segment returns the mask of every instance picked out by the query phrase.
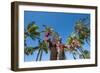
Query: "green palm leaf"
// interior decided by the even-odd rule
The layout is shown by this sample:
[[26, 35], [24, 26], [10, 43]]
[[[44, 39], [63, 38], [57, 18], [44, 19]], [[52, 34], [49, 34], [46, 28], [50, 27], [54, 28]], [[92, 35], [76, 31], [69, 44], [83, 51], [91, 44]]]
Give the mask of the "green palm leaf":
[[33, 53], [34, 52], [39, 48], [37, 47], [32, 48], [34, 47], [27, 47], [24, 49], [24, 53], [27, 55], [32, 55]]
[[27, 30], [28, 32], [30, 37], [34, 40], [40, 36], [40, 32], [38, 32], [39, 28], [35, 23], [36, 22], [32, 22], [27, 26]]

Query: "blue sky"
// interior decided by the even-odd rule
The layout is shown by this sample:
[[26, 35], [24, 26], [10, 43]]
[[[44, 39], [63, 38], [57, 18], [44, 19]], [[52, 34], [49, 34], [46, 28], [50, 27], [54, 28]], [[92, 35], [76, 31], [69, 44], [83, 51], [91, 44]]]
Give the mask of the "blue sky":
[[[51, 26], [54, 30], [58, 32], [62, 39], [62, 42], [65, 43], [67, 39], [67, 38], [74, 30], [75, 22], [81, 18], [87, 18], [88, 16], [90, 22], [90, 14], [86, 14], [72, 13], [68, 13], [54, 12], [43, 12], [29, 11], [24, 11], [24, 28], [26, 29], [28, 24], [33, 21], [39, 26], [41, 32], [42, 29], [43, 31], [43, 25]], [[25, 61], [33, 61], [37, 58], [36, 57], [37, 52], [36, 52], [32, 55], [28, 55], [30, 56], [25, 55], [24, 60]], [[36, 41], [34, 41], [29, 38], [27, 38], [27, 42], [28, 46], [33, 46], [33, 47], [37, 45], [38, 44], [36, 39]], [[45, 54], [45, 53], [44, 51], [42, 60], [49, 60], [49, 55], [51, 54]], [[86, 44], [85, 43], [84, 47], [89, 48], [91, 48]], [[70, 54], [67, 55], [69, 55], [68, 59], [73, 59]]]

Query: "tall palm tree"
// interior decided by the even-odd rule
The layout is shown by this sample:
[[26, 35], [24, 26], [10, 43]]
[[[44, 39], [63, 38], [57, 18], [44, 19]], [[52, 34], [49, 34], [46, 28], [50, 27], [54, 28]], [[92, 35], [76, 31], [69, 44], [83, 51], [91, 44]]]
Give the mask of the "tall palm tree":
[[[75, 27], [75, 32], [72, 34], [71, 35], [68, 39], [67, 42], [68, 45], [70, 45], [69, 49], [72, 51], [78, 50], [82, 53], [80, 54], [78, 55], [81, 55], [82, 58], [86, 58], [84, 52], [84, 48], [81, 46], [84, 45], [84, 41], [86, 41], [89, 45], [90, 35], [90, 29], [86, 24], [84, 21], [86, 21], [86, 19], [79, 19], [81, 20], [77, 21], [77, 24], [76, 22], [74, 29]], [[74, 59], [76, 59], [75, 56], [76, 55], [73, 55]]]
[[[34, 51], [38, 50], [36, 61], [43, 59], [42, 58], [43, 51], [45, 51], [47, 53], [48, 52], [47, 49], [46, 44], [43, 40], [41, 43], [40, 34], [42, 34], [38, 31], [39, 27], [34, 23], [36, 22], [32, 22], [27, 26], [27, 30], [23, 31], [25, 32], [24, 35], [24, 41], [25, 49], [25, 53], [26, 55], [30, 55], [31, 54], [32, 56], [33, 52], [36, 52]], [[35, 47], [31, 47], [27, 46], [26, 42], [26, 38], [29, 37], [33, 39], [31, 40], [33, 40], [37, 39], [39, 44], [39, 45]], [[40, 57], [40, 58], [39, 59], [39, 57]]]
[[37, 26], [36, 26], [35, 22], [31, 22], [30, 25], [29, 23], [26, 29], [24, 29], [24, 41], [25, 53], [25, 54], [29, 55], [27, 54], [32, 54], [34, 50], [33, 47], [29, 47], [26, 42], [26, 39], [29, 37], [33, 39], [34, 40], [41, 35], [40, 34], [37, 30], [40, 28]]
[[[75, 26], [75, 32], [78, 36], [79, 41], [81, 44], [81, 45], [85, 45], [84, 44], [84, 41], [86, 41], [89, 45], [90, 43], [89, 44], [90, 40], [90, 28], [87, 24], [88, 20], [87, 22], [88, 19], [86, 17], [85, 19], [81, 19], [78, 21], [77, 22]], [[88, 58], [86, 57], [86, 53], [89, 52], [85, 50], [84, 52], [84, 48], [83, 50], [82, 46], [81, 47], [81, 49], [79, 49], [82, 53], [84, 58]], [[89, 53], [88, 54], [89, 56]]]
[[48, 47], [50, 51], [50, 60], [57, 60], [57, 52], [56, 43], [57, 35], [58, 35], [52, 28], [45, 25], [42, 25], [46, 28], [44, 30], [45, 38], [44, 39], [45, 41], [48, 45]]
[[[63, 46], [61, 42], [61, 39], [58, 33], [59, 32], [54, 31], [53, 28], [49, 27], [45, 25], [43, 25], [45, 28], [44, 32], [45, 34], [45, 40], [48, 44], [48, 47], [50, 51], [50, 60], [55, 60], [59, 59], [60, 60], [65, 59], [65, 54], [62, 46]], [[57, 47], [57, 43], [60, 42], [59, 47]], [[58, 51], [59, 50], [61, 51]], [[58, 56], [58, 54], [59, 54], [59, 55]]]

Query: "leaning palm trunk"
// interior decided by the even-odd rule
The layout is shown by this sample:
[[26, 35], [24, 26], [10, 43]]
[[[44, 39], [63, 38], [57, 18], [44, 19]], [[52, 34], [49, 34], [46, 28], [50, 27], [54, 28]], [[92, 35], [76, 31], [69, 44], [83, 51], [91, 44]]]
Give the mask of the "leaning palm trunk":
[[72, 54], [74, 59], [76, 59], [75, 54]]
[[39, 49], [38, 52], [36, 59], [37, 62], [38, 60], [40, 52], [41, 54], [41, 49]]
[[41, 61], [42, 60], [43, 50], [41, 50], [39, 61]]

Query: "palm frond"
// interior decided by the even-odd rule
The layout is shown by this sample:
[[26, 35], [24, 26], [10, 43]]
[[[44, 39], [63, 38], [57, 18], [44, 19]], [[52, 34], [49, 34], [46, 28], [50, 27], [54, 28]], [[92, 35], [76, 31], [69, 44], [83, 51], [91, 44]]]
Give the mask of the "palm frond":
[[35, 52], [38, 48], [39, 47], [27, 47], [24, 49], [24, 53], [27, 55], [32, 55], [34, 51]]

